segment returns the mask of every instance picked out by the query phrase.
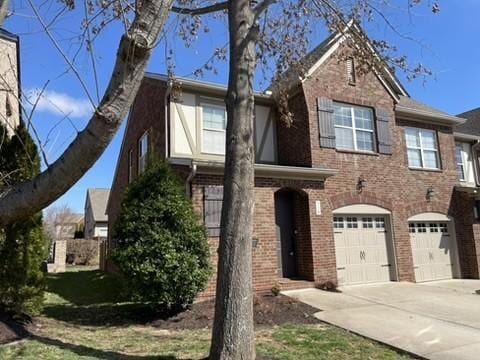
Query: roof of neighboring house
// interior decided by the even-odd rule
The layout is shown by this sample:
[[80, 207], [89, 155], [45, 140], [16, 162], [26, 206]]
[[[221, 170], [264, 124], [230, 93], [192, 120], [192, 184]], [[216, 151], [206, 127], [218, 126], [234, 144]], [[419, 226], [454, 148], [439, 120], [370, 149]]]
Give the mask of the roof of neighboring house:
[[84, 215], [79, 213], [69, 213], [65, 214], [58, 214], [55, 220], [55, 225], [73, 224], [77, 224], [82, 223], [84, 219]]
[[106, 210], [109, 196], [110, 192], [110, 189], [100, 188], [91, 188], [87, 190], [87, 197], [90, 201], [92, 212], [94, 222], [108, 222], [108, 215], [106, 215]]
[[473, 109], [465, 112], [458, 115], [457, 116], [467, 119], [465, 123], [455, 127], [455, 132], [476, 136], [480, 136], [480, 106], [479, 108]]

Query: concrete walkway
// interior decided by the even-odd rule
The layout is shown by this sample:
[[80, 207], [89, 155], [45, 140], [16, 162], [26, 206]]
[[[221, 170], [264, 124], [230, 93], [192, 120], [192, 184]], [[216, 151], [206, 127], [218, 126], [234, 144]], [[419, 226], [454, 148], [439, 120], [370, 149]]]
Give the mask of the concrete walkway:
[[373, 339], [407, 351], [429, 359], [480, 359], [480, 296], [474, 292], [480, 289], [480, 280], [447, 280], [419, 284], [390, 282], [383, 284], [352, 286], [339, 288], [341, 294], [312, 289], [287, 291], [283, 294], [297, 299], [322, 311], [314, 315], [321, 320]]

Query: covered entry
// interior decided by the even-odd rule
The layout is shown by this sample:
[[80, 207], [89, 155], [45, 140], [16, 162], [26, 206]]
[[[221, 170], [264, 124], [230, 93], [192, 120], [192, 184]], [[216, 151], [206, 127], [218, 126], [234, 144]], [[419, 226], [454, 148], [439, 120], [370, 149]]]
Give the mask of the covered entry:
[[386, 282], [394, 279], [394, 260], [390, 229], [390, 213], [385, 209], [370, 205], [359, 204], [341, 208], [334, 211], [333, 223], [337, 270], [337, 276], [339, 285], [381, 282]]
[[299, 278], [307, 280], [313, 279], [313, 264], [311, 260], [311, 244], [309, 215], [308, 196], [305, 192], [287, 188], [278, 190], [275, 194], [275, 214], [276, 232], [278, 243], [278, 268], [279, 277], [288, 278]]
[[415, 275], [416, 281], [419, 282], [453, 278], [457, 272], [458, 260], [453, 223], [450, 218], [442, 214], [436, 213], [423, 213], [409, 218], [409, 229]]

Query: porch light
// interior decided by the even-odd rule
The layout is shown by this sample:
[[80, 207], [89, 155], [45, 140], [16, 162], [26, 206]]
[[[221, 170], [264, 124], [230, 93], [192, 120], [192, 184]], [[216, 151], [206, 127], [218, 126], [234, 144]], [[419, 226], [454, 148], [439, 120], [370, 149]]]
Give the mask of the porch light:
[[358, 179], [357, 185], [357, 189], [360, 193], [367, 185], [367, 182], [365, 178], [361, 175], [360, 175]]
[[427, 189], [426, 196], [427, 201], [431, 200], [435, 194], [433, 187], [430, 187]]

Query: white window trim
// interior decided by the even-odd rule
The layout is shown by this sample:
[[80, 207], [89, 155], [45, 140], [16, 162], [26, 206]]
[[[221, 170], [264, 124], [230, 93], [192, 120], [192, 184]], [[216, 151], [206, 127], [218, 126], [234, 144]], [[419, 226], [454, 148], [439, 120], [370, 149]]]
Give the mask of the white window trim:
[[[139, 139], [137, 144], [138, 158], [138, 165], [137, 163], [138, 170], [138, 174], [142, 174], [145, 171], [146, 167], [146, 159], [148, 155], [149, 142], [150, 140], [148, 131], [147, 131], [143, 133], [143, 134]], [[146, 154], [141, 155], [141, 146], [142, 142], [146, 137], [147, 139], [147, 147], [145, 153]]]
[[[334, 124], [334, 128], [339, 128], [348, 129], [353, 131], [353, 143], [354, 147], [353, 149], [344, 147], [335, 147], [339, 150], [354, 151], [358, 152], [371, 153], [376, 153], [376, 148], [375, 143], [376, 145], [375, 128], [375, 120], [373, 112], [369, 107], [362, 107], [370, 110], [372, 117], [372, 124], [374, 129], [370, 129], [358, 128], [356, 126], [356, 121], [355, 117], [354, 110], [357, 106], [336, 102], [334, 104], [348, 108], [350, 108], [351, 117], [352, 121], [352, 127], [347, 126], [343, 125], [338, 125]], [[358, 149], [357, 141], [357, 137], [356, 130], [368, 132], [372, 133], [373, 150], [368, 150]], [[357, 108], [362, 108], [361, 106]]]
[[455, 155], [455, 157], [457, 168], [457, 175], [458, 173], [458, 166], [462, 166], [462, 170], [463, 178], [459, 178], [459, 181], [463, 182], [467, 182], [467, 171], [466, 166], [468, 159], [465, 159], [465, 153], [463, 144], [459, 142], [455, 143], [455, 151], [457, 151], [457, 147], [460, 147], [460, 151], [461, 163], [457, 162], [457, 159]]
[[[412, 127], [407, 127], [405, 130], [405, 139], [407, 151], [407, 159], [409, 168], [416, 169], [440, 170], [441, 168], [438, 146], [439, 147], [437, 135], [436, 131], [427, 129], [416, 128]], [[408, 157], [408, 149], [416, 150], [420, 150], [421, 157], [420, 159], [422, 166], [411, 166]], [[423, 147], [422, 132], [428, 132], [433, 133], [435, 140], [436, 149]], [[424, 151], [428, 151], [435, 152], [437, 167], [428, 167], [424, 165]], [[414, 146], [409, 146], [406, 138], [407, 136], [407, 130], [412, 130], [416, 131], [419, 137], [420, 145], [419, 147]]]
[[219, 129], [209, 128], [204, 126], [203, 115], [203, 110], [204, 106], [211, 107], [224, 110], [225, 116], [225, 124], [226, 126], [227, 118], [227, 114], [226, 107], [221, 105], [215, 104], [208, 102], [202, 102], [200, 103], [201, 111], [201, 134], [200, 139], [201, 137], [201, 152], [205, 154], [217, 155], [221, 155], [224, 156], [226, 150], [223, 151], [225, 152], [219, 153], [221, 152], [216, 152], [206, 151], [204, 148], [204, 130], [213, 132], [224, 133], [226, 134], [226, 129], [223, 130]]

